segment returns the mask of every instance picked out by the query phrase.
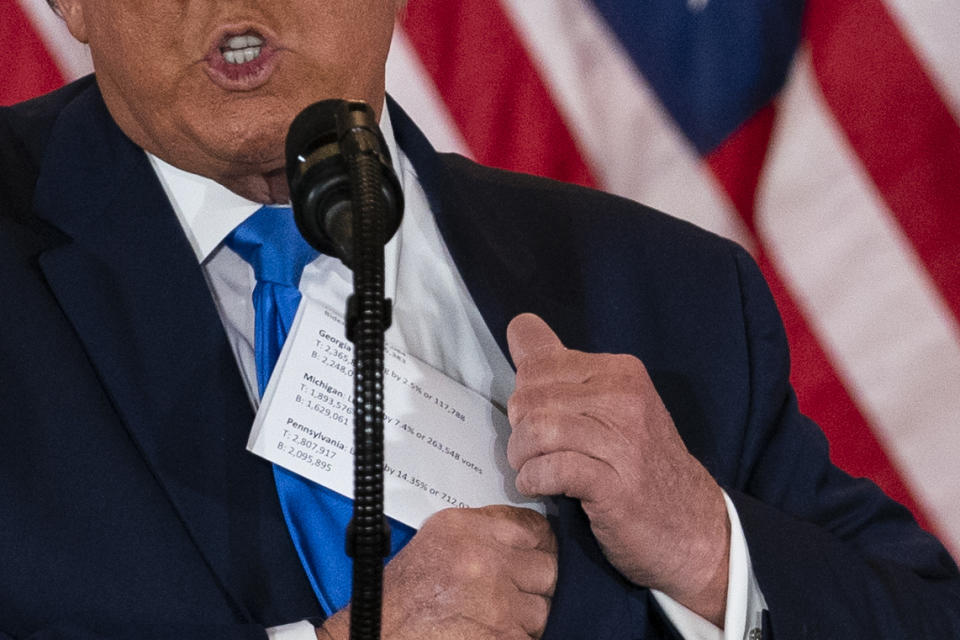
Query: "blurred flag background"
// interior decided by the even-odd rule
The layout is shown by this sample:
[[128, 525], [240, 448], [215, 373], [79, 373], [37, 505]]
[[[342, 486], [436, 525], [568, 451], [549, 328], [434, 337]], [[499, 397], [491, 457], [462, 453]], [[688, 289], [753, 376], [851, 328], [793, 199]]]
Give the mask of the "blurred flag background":
[[[870, 477], [907, 506], [960, 557], [960, 101], [960, 4], [933, 0], [456, 0], [410, 0], [389, 60], [388, 89], [414, 117], [439, 149], [461, 152], [484, 163], [593, 186], [638, 200], [727, 236], [747, 247], [760, 263], [783, 314], [793, 353], [792, 377], [803, 410], [821, 425], [831, 441], [833, 460], [854, 475]], [[88, 52], [72, 40], [44, 0], [0, 0], [0, 105], [43, 93], [92, 70]]]

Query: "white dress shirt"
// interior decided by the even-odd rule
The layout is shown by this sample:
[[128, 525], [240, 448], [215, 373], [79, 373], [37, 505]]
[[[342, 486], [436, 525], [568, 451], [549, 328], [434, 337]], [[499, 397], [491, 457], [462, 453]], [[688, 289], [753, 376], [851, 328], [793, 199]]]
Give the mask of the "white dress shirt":
[[[385, 247], [385, 296], [394, 300], [393, 321], [385, 340], [421, 359], [504, 409], [514, 384], [514, 372], [481, 317], [439, 233], [414, 167], [396, 145], [388, 112], [384, 108], [380, 125], [404, 191], [405, 207], [401, 228]], [[259, 404], [254, 348], [253, 269], [221, 241], [240, 223], [262, 206], [235, 194], [212, 180], [182, 171], [149, 154], [150, 159], [204, 271], [254, 408]], [[733, 503], [724, 495], [731, 524], [730, 568], [724, 632], [662, 593], [654, 591], [654, 597], [680, 632], [687, 640], [742, 640], [758, 623], [765, 604], [754, 579], [744, 538]], [[322, 255], [305, 267], [300, 283], [302, 294], [344, 311], [347, 297], [352, 293], [352, 273], [338, 259]], [[304, 622], [267, 630], [272, 638], [315, 638], [313, 627]]]

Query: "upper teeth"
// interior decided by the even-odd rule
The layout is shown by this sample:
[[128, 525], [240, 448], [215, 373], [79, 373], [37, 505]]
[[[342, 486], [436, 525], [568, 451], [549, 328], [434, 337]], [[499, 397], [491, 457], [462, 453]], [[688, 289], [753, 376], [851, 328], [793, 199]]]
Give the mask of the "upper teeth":
[[263, 43], [263, 39], [254, 35], [242, 35], [229, 38], [226, 43], [225, 47], [221, 49], [225, 61], [231, 64], [240, 64], [251, 61], [260, 55]]

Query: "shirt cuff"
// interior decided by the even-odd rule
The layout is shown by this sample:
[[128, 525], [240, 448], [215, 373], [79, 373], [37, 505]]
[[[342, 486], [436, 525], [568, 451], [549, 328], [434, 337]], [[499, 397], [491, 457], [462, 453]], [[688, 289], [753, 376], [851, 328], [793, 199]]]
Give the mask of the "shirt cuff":
[[302, 621], [269, 628], [266, 631], [269, 640], [317, 640], [316, 628], [309, 622], [305, 621]]
[[766, 604], [753, 573], [748, 550], [736, 507], [724, 491], [723, 493], [729, 520], [731, 526], [727, 596], [723, 630], [661, 592], [651, 589], [652, 594], [670, 621], [685, 640], [750, 640], [760, 637], [762, 612], [766, 609]]

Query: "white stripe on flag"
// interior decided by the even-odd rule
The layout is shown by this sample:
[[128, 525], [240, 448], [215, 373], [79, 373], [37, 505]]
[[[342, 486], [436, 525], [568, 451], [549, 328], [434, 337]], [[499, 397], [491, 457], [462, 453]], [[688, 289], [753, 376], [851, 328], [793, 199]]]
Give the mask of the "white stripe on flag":
[[936, 2], [929, 0], [883, 0], [891, 15], [918, 56], [922, 61], [955, 118], [960, 120], [960, 55], [958, 51], [958, 39], [960, 35], [960, 8], [956, 3]]
[[639, 201], [690, 221], [734, 240], [751, 249], [750, 237], [726, 196], [696, 152], [666, 114], [656, 97], [606, 24], [589, 3], [578, 0], [555, 0], [551, 2], [531, 2], [527, 0], [501, 0], [505, 11], [515, 25], [593, 173], [605, 190]]
[[912, 248], [858, 162], [829, 111], [815, 80], [807, 51], [801, 51], [782, 97], [782, 106], [758, 196], [758, 229], [767, 249], [802, 307], [810, 324], [885, 448], [955, 554], [960, 549], [960, 432], [955, 428], [960, 404], [960, 330]]
[[52, 11], [45, 0], [13, 0], [18, 1], [25, 14], [45, 44], [47, 50], [68, 82], [72, 80], [92, 72], [93, 66], [88, 47], [80, 43], [72, 37], [61, 18]]
[[412, 46], [399, 26], [395, 31], [387, 63], [386, 74], [387, 90], [411, 116], [437, 150], [459, 153], [468, 157], [472, 157], [466, 143], [452, 119], [447, 108], [428, 73], [423, 67]]

